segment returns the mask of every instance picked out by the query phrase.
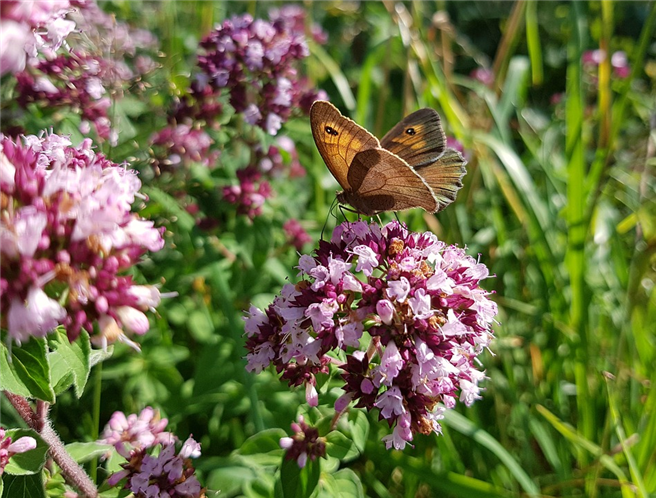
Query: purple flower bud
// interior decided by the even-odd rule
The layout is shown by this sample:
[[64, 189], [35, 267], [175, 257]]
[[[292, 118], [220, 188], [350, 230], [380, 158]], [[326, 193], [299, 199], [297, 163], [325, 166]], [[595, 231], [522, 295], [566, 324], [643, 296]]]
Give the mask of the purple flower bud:
[[36, 448], [37, 444], [35, 439], [31, 437], [26, 436], [20, 438], [11, 444], [7, 448], [8, 452], [16, 454], [23, 453], [31, 450]]
[[292, 430], [296, 433], [291, 437], [284, 437], [279, 440], [280, 447], [287, 450], [284, 458], [291, 460], [296, 460], [301, 469], [305, 466], [309, 457], [312, 461], [319, 457], [324, 457], [326, 453], [326, 449], [325, 438], [319, 437], [319, 433], [317, 429], [305, 423], [303, 416], [299, 415], [297, 421], [291, 424]]
[[389, 300], [385, 299], [380, 299], [376, 304], [376, 311], [381, 319], [381, 321], [387, 325], [390, 325], [392, 322], [395, 310], [394, 306]]

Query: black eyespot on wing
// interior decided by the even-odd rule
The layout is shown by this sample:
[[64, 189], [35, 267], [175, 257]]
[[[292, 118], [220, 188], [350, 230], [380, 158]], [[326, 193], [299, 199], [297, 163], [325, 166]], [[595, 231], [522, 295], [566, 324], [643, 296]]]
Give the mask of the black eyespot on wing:
[[406, 134], [410, 135], [411, 136], [415, 135], [416, 133], [415, 129], [411, 127], [412, 128], [408, 128], [405, 130]]
[[326, 126], [324, 131], [330, 135], [337, 136], [339, 133], [333, 128], [329, 126]]

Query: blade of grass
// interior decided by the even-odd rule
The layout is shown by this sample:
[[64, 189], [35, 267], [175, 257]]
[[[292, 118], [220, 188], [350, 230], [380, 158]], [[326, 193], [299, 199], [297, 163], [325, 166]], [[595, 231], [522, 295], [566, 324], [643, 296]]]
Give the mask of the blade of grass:
[[500, 94], [504, 82], [508, 65], [522, 33], [523, 23], [525, 18], [524, 14], [527, 4], [525, 0], [517, 0], [506, 25], [504, 33], [496, 53], [493, 65], [493, 72], [495, 76], [495, 87]]
[[384, 42], [379, 45], [368, 54], [361, 69], [357, 93], [357, 99], [356, 110], [354, 116], [354, 120], [358, 123], [366, 123], [367, 111], [372, 97], [373, 75], [375, 71], [389, 52], [389, 42]]
[[310, 51], [325, 67], [339, 92], [344, 104], [349, 111], [355, 110], [356, 106], [356, 101], [347, 79], [337, 62], [332, 58], [324, 48], [311, 40], [307, 40]]
[[429, 467], [419, 464], [419, 459], [412, 460], [410, 465], [404, 466], [404, 471], [415, 475], [423, 482], [429, 485], [431, 490], [439, 490], [447, 493], [451, 496], [457, 496], [460, 498], [500, 498], [507, 497], [508, 493], [503, 489], [483, 481], [471, 477], [450, 472], [446, 473], [437, 473]]
[[547, 207], [541, 199], [535, 195], [536, 187], [529, 173], [521, 159], [513, 149], [505, 143], [490, 135], [481, 133], [476, 133], [473, 138], [477, 141], [484, 144], [492, 150], [507, 171], [516, 189], [520, 194], [526, 206], [531, 208], [530, 213], [536, 220], [542, 233], [549, 252], [550, 259], [553, 259], [553, 254], [556, 253], [555, 246], [556, 243], [550, 230], [550, 217]]
[[543, 84], [543, 72], [542, 49], [540, 41], [539, 32], [538, 17], [537, 12], [538, 4], [537, 0], [528, 0], [526, 8], [526, 28], [527, 44], [531, 65], [532, 84], [535, 86]]
[[470, 438], [493, 453], [502, 462], [517, 481], [527, 495], [536, 497], [540, 495], [538, 488], [521, 466], [507, 450], [495, 439], [487, 432], [481, 429], [475, 425], [464, 416], [452, 410], [446, 410], [444, 421], [446, 425], [455, 430]]
[[610, 39], [611, 39], [613, 30], [613, 5], [612, 0], [605, 0], [601, 2], [601, 25], [600, 50], [605, 55], [598, 68], [598, 102], [599, 124], [599, 136], [597, 144], [598, 149], [607, 149], [610, 134], [611, 112], [611, 90], [610, 86], [611, 80]]
[[[584, 108], [582, 81], [582, 55], [586, 45], [587, 22], [580, 3], [571, 3], [570, 22], [572, 33], [567, 49], [568, 57], [566, 95], [566, 117], [567, 121], [566, 138], [567, 174], [567, 202], [566, 215], [568, 230], [568, 241], [565, 261], [569, 276], [570, 294], [569, 324], [577, 333], [575, 376], [577, 404], [581, 432], [586, 439], [593, 439], [594, 423], [593, 405], [590, 401], [590, 395], [588, 383], [588, 350], [585, 274], [586, 263], [584, 253], [584, 247], [587, 231], [584, 222], [584, 204], [585, 147], [583, 134]], [[587, 456], [584, 451], [579, 453], [581, 466], [587, 465]]]
[[632, 451], [628, 443], [617, 406], [617, 401], [616, 397], [611, 390], [611, 382], [606, 378], [607, 394], [612, 420], [615, 427], [615, 431], [627, 461], [633, 482], [638, 487], [638, 496], [641, 498], [648, 498], [649, 496], [642, 475]]
[[529, 424], [531, 431], [535, 437], [546, 459], [554, 469], [559, 476], [564, 480], [565, 474], [563, 464], [556, 448], [555, 442], [542, 423], [538, 422], [535, 418], [531, 418]]
[[620, 467], [615, 462], [612, 457], [604, 453], [600, 447], [579, 433], [570, 425], [561, 421], [561, 420], [543, 406], [537, 404], [536, 409], [553, 427], [578, 448], [594, 456], [599, 462], [604, 467], [615, 475], [622, 485], [622, 497], [627, 498], [636, 496], [632, 491], [633, 485], [628, 479]]

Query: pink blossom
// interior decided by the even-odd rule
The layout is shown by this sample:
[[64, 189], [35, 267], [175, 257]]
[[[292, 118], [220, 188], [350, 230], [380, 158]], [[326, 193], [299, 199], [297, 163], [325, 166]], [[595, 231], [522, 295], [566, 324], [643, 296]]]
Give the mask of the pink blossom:
[[403, 448], [418, 430], [440, 432], [443, 409], [453, 409], [459, 396], [464, 404], [479, 398], [478, 384], [486, 377], [475, 366], [476, 357], [489, 347], [492, 336], [491, 325], [498, 309], [478, 283], [490, 275], [482, 263], [466, 255], [463, 249], [443, 244], [431, 233], [412, 233], [396, 221], [381, 227], [363, 222], [349, 222], [336, 227], [329, 243], [323, 241], [313, 257], [301, 256], [299, 263], [301, 282], [295, 286], [287, 284], [264, 313], [250, 310], [247, 331], [248, 367], [249, 371], [261, 371], [270, 362], [291, 386], [304, 385], [312, 394], [307, 401], [315, 402], [316, 374], [328, 374], [328, 364], [334, 363], [334, 357], [325, 355], [333, 350], [339, 356], [345, 353], [346, 361], [340, 365], [345, 394], [338, 399], [336, 409], [342, 412], [350, 402], [368, 410], [379, 409], [381, 415], [393, 428], [393, 434], [384, 439], [387, 447]]
[[353, 248], [353, 253], [358, 256], [358, 263], [356, 267], [356, 271], [362, 271], [367, 276], [371, 276], [373, 268], [377, 267], [379, 264], [378, 255], [369, 247], [365, 245], [361, 245]]
[[34, 286], [29, 289], [25, 302], [13, 297], [10, 305], [7, 319], [9, 337], [13, 339], [18, 345], [29, 340], [30, 336], [39, 337], [44, 337], [62, 322], [67, 312], [56, 300], [49, 298], [43, 290]]
[[390, 387], [405, 363], [394, 343], [390, 343], [383, 353], [380, 365], [375, 370], [373, 378], [373, 384], [377, 387], [384, 385]]
[[374, 405], [381, 410], [381, 414], [383, 417], [388, 419], [393, 418], [393, 415], [400, 415], [406, 412], [403, 403], [403, 397], [398, 387], [396, 386], [392, 386], [380, 395]]
[[31, 39], [33, 39], [33, 35], [28, 25], [10, 20], [0, 20], [0, 75], [8, 73], [16, 73], [21, 71], [25, 68], [26, 60], [26, 53], [25, 48]]
[[387, 296], [391, 299], [394, 299], [400, 303], [405, 302], [406, 299], [410, 290], [410, 285], [408, 280], [406, 277], [402, 277], [398, 280], [388, 282], [388, 287], [386, 291]]

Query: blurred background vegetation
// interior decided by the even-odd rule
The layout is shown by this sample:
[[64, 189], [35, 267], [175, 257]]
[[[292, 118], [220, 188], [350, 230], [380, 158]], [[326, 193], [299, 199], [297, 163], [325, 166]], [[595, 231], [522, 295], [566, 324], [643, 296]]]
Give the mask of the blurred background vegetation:
[[[322, 462], [321, 496], [643, 496], [656, 494], [656, 228], [656, 5], [652, 2], [437, 1], [305, 2], [307, 27], [317, 22], [327, 34], [326, 44], [312, 42], [303, 70], [315, 86], [325, 90], [335, 106], [380, 137], [407, 113], [426, 106], [439, 111], [448, 136], [460, 141], [470, 162], [456, 203], [435, 216], [416, 210], [398, 214], [414, 230], [430, 229], [448, 243], [458, 243], [489, 266], [496, 278], [485, 281], [501, 310], [492, 351], [482, 356], [488, 377], [483, 399], [446, 417], [443, 437], [415, 437], [415, 448], [387, 452], [379, 439], [389, 431], [372, 417], [352, 414], [344, 432], [356, 442], [343, 457]], [[263, 308], [287, 281], [296, 282], [297, 251], [286, 241], [282, 224], [296, 217], [314, 241], [305, 245], [306, 254], [315, 246], [325, 223], [337, 187], [314, 147], [307, 116], [290, 119], [280, 132], [294, 141], [306, 176], [272, 178], [274, 196], [266, 202], [262, 214], [252, 221], [221, 200], [221, 188], [234, 182], [234, 172], [251, 162], [251, 151], [234, 139], [240, 132], [227, 111], [212, 135], [221, 154], [216, 169], [193, 165], [182, 172], [155, 174], [145, 142], [165, 121], [161, 108], [188, 89], [200, 39], [227, 16], [247, 12], [264, 19], [278, 2], [138, 2], [125, 0], [100, 4], [119, 19], [152, 30], [160, 39], [162, 65], [140, 98], [123, 99], [127, 119], [118, 146], [106, 150], [114, 162], [128, 159], [139, 169], [149, 200], [141, 214], [167, 226], [167, 247], [142, 263], [139, 278], [179, 293], [162, 304], [139, 354], [119, 346], [80, 400], [64, 395], [53, 408], [53, 417], [64, 440], [92, 440], [115, 409], [133, 413], [148, 405], [161, 409], [182, 437], [190, 433], [202, 444], [203, 456], [197, 464], [205, 484], [225, 496], [272, 496], [282, 452], [276, 444], [300, 411], [315, 422], [330, 412], [336, 395], [327, 378], [320, 399], [327, 404], [308, 412], [301, 392], [292, 391], [270, 371], [255, 377], [245, 372], [242, 312], [252, 303]], [[625, 52], [627, 61], [620, 72], [610, 58], [615, 52]], [[590, 50], [608, 54], [602, 61], [590, 63]], [[272, 144], [271, 137], [256, 135], [254, 139]]]

